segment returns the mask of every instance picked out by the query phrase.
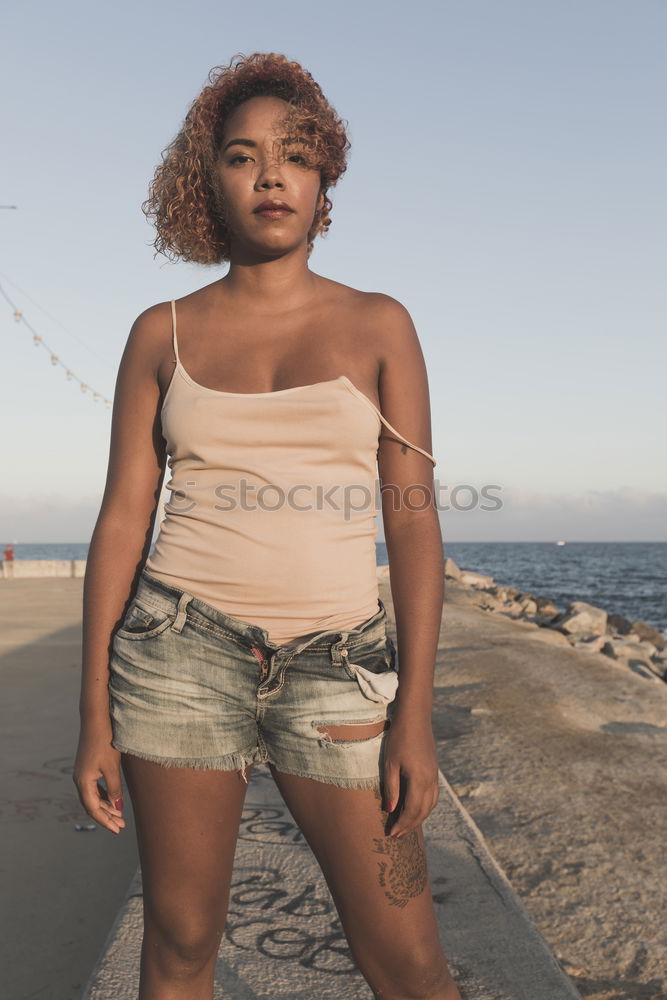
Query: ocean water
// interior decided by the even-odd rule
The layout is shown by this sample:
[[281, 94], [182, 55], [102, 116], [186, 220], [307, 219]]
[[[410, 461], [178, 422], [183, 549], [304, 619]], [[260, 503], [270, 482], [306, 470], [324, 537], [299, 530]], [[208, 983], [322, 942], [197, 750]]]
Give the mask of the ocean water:
[[558, 608], [564, 610], [571, 601], [582, 600], [634, 621], [640, 619], [667, 634], [667, 543], [568, 542], [564, 547], [551, 543], [453, 543], [445, 543], [445, 555], [450, 556], [459, 566], [492, 576], [495, 583], [506, 584], [539, 596], [550, 597]]
[[[445, 555], [451, 557], [460, 567], [492, 576], [496, 582], [551, 599], [563, 611], [570, 601], [582, 600], [634, 620], [640, 619], [667, 633], [667, 542], [643, 543], [569, 542], [563, 547], [553, 543], [515, 542], [482, 543], [445, 542]], [[62, 543], [40, 544], [16, 543], [15, 559], [87, 559], [88, 543]], [[385, 543], [376, 543], [378, 565], [386, 565], [388, 561]]]
[[[445, 555], [452, 558], [459, 567], [492, 576], [495, 583], [508, 585], [550, 599], [563, 611], [571, 601], [581, 600], [602, 608], [609, 613], [620, 614], [633, 621], [640, 619], [667, 634], [667, 543], [568, 542], [562, 547], [553, 543], [515, 542], [445, 542]], [[386, 546], [378, 545], [378, 564], [387, 564]]]

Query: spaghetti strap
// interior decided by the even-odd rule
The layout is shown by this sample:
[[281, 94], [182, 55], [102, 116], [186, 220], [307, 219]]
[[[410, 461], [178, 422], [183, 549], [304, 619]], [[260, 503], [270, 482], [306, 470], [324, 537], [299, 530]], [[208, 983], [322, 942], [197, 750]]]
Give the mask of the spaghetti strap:
[[175, 299], [171, 299], [172, 325], [172, 335], [173, 349], [177, 366], [180, 365], [180, 361], [178, 353], [176, 327], [176, 320]]
[[409, 447], [419, 452], [429, 459], [435, 468], [437, 463], [435, 458], [425, 450], [415, 445], [410, 442], [388, 422], [376, 405], [369, 399], [367, 395], [357, 388], [345, 375], [343, 380], [350, 390], [368, 405], [372, 408], [383, 424], [390, 430], [404, 443]]
[[435, 468], [436, 464], [436, 460], [433, 456], [423, 449], [411, 443], [390, 424], [378, 409], [374, 406], [375, 409], [381, 421], [402, 441], [409, 447], [419, 452], [428, 458], [432, 463]]

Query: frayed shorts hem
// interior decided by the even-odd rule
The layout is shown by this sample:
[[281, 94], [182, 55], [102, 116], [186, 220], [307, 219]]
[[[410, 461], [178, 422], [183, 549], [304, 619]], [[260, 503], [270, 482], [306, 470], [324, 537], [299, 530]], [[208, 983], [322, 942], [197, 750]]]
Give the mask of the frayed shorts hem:
[[[350, 777], [342, 775], [323, 775], [283, 768], [273, 764], [273, 765], [279, 773], [290, 774], [295, 776], [308, 778], [321, 783], [347, 788], [374, 789], [379, 795], [381, 792], [381, 782], [379, 776], [363, 777]], [[268, 763], [274, 763], [270, 761]]]
[[237, 752], [221, 756], [181, 758], [156, 755], [136, 750], [113, 740], [111, 745], [120, 752], [153, 762], [165, 767], [187, 767], [200, 770], [205, 769], [227, 771], [239, 771], [242, 778], [247, 783], [245, 772], [247, 767], [255, 763], [264, 763], [272, 765], [278, 772], [306, 778], [322, 783], [345, 788], [373, 789], [380, 796], [382, 791], [380, 778], [376, 775], [369, 777], [352, 777], [341, 775], [322, 775], [280, 767], [271, 760], [258, 760], [254, 755], [254, 749], [250, 749], [246, 752]]
[[112, 739], [112, 746], [120, 752], [124, 753], [159, 764], [164, 767], [187, 767], [195, 769], [208, 769], [226, 771], [240, 770], [245, 778], [245, 768], [254, 762], [252, 749], [245, 753], [237, 752], [221, 756], [203, 757], [186, 757], [182, 758], [162, 756], [148, 753], [131, 748]]

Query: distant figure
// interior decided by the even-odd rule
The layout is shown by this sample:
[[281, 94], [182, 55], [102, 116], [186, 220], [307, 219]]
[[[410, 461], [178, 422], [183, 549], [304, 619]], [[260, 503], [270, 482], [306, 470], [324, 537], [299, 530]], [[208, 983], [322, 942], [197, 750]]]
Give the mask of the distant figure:
[[3, 561], [2, 574], [5, 578], [13, 576], [14, 549], [12, 543], [7, 543], [3, 552]]

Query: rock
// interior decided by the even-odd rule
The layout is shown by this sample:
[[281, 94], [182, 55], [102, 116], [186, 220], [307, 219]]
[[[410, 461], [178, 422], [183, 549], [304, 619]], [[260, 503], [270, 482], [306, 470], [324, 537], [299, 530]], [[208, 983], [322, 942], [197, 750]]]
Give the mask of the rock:
[[651, 643], [631, 641], [624, 637], [619, 638], [607, 637], [601, 651], [625, 666], [640, 676], [659, 682], [664, 680], [664, 670], [661, 664], [652, 659], [651, 651], [656, 652]]
[[505, 586], [494, 584], [486, 589], [501, 601], [507, 600], [506, 590]]
[[611, 633], [615, 633], [619, 635], [628, 635], [632, 630], [632, 622], [623, 616], [618, 614], [609, 614], [607, 621], [607, 630]]
[[461, 571], [455, 561], [448, 556], [445, 560], [445, 576], [456, 580], [460, 582], [461, 580]]
[[627, 668], [640, 676], [658, 683], [663, 683], [662, 681], [651, 668], [652, 665], [636, 659], [631, 659], [625, 660], [621, 659], [619, 662], [623, 663]]
[[570, 645], [568, 638], [561, 632], [548, 628], [538, 627], [532, 637], [544, 642], [555, 645], [561, 645], [566, 646]]
[[518, 614], [514, 613], [510, 610], [504, 608], [498, 611], [499, 616], [505, 617], [510, 619], [518, 626], [537, 630], [541, 627], [537, 623], [523, 618], [520, 613]]
[[468, 586], [479, 588], [491, 587], [493, 584], [493, 577], [470, 571], [461, 571], [460, 576], [461, 582]]
[[549, 602], [538, 607], [535, 619], [540, 625], [551, 625], [551, 623], [558, 619], [561, 613], [555, 605]]
[[565, 613], [552, 622], [552, 626], [568, 634], [598, 634], [606, 632], [607, 618], [607, 612], [603, 609], [582, 601], [576, 601], [569, 604]]
[[513, 620], [518, 620], [521, 616], [521, 610], [519, 605], [512, 602], [506, 602], [499, 610], [500, 614]]
[[526, 595], [518, 589], [507, 586], [493, 584], [495, 585], [485, 588], [490, 592], [494, 594], [498, 599], [508, 604], [522, 600]]
[[452, 783], [450, 787], [453, 789], [458, 798], [462, 798], [468, 796], [476, 796], [481, 790], [481, 783], [478, 781], [469, 781], [471, 782], [456, 784]]
[[518, 603], [522, 611], [525, 615], [530, 616], [535, 615], [537, 611], [537, 605], [535, 601], [530, 597], [526, 596], [523, 600]]
[[551, 598], [540, 596], [536, 596], [534, 599], [537, 605], [538, 610], [542, 612], [546, 609], [550, 609], [553, 608], [553, 613], [557, 613], [557, 609], [553, 602]]
[[663, 681], [667, 681], [667, 657], [659, 656], [653, 656], [647, 665], [652, 672]]
[[579, 636], [571, 642], [572, 647], [578, 649], [597, 653], [602, 651], [602, 647], [606, 644], [607, 638], [604, 634], [600, 635], [595, 634], [591, 635]]
[[484, 591], [472, 592], [470, 595], [470, 601], [476, 606], [484, 610], [495, 612], [502, 610], [502, 604], [494, 595]]
[[639, 620], [632, 623], [632, 629], [634, 633], [638, 635], [641, 640], [646, 640], [654, 645], [658, 649], [663, 650], [667, 645], [667, 641], [662, 633], [647, 623]]
[[604, 641], [602, 651], [607, 655], [617, 659], [636, 659], [648, 663], [653, 655], [657, 652], [656, 648], [651, 643], [645, 642], [639, 642], [623, 637], [619, 638], [604, 636]]

